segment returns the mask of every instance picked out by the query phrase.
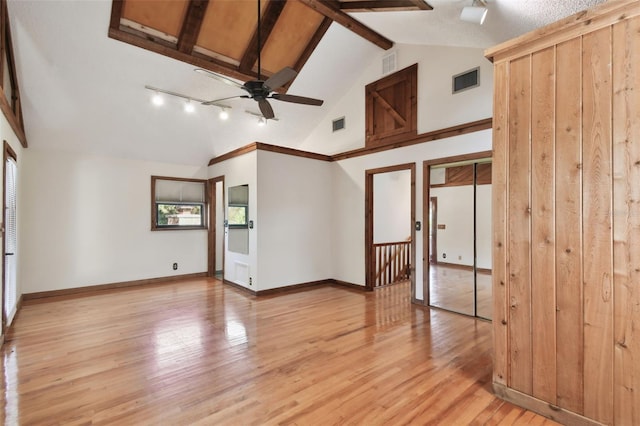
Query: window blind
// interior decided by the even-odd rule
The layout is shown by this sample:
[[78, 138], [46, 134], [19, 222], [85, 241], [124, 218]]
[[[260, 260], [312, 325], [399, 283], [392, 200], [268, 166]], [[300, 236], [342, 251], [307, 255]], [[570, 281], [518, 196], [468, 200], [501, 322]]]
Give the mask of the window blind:
[[158, 202], [173, 202], [196, 203], [205, 203], [205, 186], [204, 182], [196, 182], [172, 180], [158, 179], [155, 182], [155, 200]]

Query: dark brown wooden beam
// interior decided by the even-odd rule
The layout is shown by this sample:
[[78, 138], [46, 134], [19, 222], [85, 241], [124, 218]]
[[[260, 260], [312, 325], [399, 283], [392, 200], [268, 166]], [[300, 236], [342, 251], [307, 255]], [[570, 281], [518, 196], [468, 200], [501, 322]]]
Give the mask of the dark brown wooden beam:
[[120, 21], [122, 17], [123, 10], [124, 0], [113, 0], [112, 4], [112, 8], [110, 22], [110, 28], [118, 29], [120, 26]]
[[262, 49], [270, 35], [278, 20], [280, 15], [286, 4], [286, 0], [273, 0], [268, 3], [261, 19], [261, 29], [260, 46], [258, 46], [258, 38], [257, 27], [240, 62], [239, 69], [245, 72], [250, 72], [253, 68], [258, 56], [258, 51]]
[[108, 35], [110, 38], [157, 53], [191, 64], [197, 67], [202, 68], [234, 78], [243, 81], [251, 80], [256, 77], [254, 73], [242, 73], [234, 66], [215, 59], [194, 53], [190, 54], [179, 51], [173, 46], [162, 44], [162, 40], [153, 38], [146, 34], [142, 33], [138, 33], [131, 29], [123, 30], [116, 28], [110, 28]]
[[433, 10], [432, 6], [422, 0], [363, 0], [359, 1], [344, 1], [340, 2], [340, 10], [347, 12], [365, 12], [388, 11], [405, 11], [428, 10]]
[[209, 1], [210, 0], [190, 0], [190, 2], [182, 26], [178, 41], [178, 50], [185, 53], [190, 53], [193, 49], [198, 37], [203, 20]]
[[393, 42], [365, 25], [356, 20], [344, 12], [340, 10], [340, 3], [336, 0], [298, 0], [302, 3], [315, 10], [319, 13], [329, 18], [385, 50], [389, 49], [393, 46]]

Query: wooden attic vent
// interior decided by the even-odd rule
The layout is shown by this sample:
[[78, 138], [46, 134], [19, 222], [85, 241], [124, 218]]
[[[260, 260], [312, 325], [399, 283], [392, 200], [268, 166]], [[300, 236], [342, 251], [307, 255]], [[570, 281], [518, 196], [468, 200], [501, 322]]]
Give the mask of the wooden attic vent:
[[365, 90], [366, 94], [366, 146], [371, 147], [390, 144], [405, 140], [417, 135], [417, 63], [409, 67], [367, 85]]

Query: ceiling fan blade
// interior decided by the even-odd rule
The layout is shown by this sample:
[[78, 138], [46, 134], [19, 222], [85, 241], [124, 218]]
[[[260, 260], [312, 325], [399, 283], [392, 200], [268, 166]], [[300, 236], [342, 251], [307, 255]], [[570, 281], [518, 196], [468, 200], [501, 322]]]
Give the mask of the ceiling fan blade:
[[210, 71], [205, 69], [197, 68], [193, 70], [201, 74], [217, 80], [226, 84], [229, 85], [239, 88], [244, 88], [243, 85], [227, 77]]
[[269, 92], [275, 90], [281, 87], [296, 77], [297, 73], [295, 70], [289, 67], [285, 67], [272, 76], [264, 82], [264, 86], [268, 88]]
[[201, 105], [205, 105], [206, 106], [210, 105], [214, 105], [222, 101], [231, 99], [242, 98], [250, 98], [250, 96], [246, 95], [243, 95], [239, 96], [235, 96], [218, 99], [204, 102], [201, 103]]
[[282, 94], [274, 93], [269, 97], [281, 101], [294, 103], [301, 104], [316, 106], [320, 106], [323, 104], [323, 100], [293, 95], [286, 94]]
[[260, 99], [259, 101], [258, 99], [258, 104], [263, 116], [267, 119], [271, 119], [275, 117], [275, 115], [271, 106], [267, 100], [265, 99]]

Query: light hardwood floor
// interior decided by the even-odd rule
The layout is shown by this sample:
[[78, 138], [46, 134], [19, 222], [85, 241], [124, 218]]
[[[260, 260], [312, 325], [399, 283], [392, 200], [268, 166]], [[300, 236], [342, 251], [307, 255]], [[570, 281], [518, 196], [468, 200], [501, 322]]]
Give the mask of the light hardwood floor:
[[250, 425], [277, 424], [315, 425], [330, 424], [441, 424], [446, 425], [485, 424], [555, 424], [544, 418], [495, 398], [491, 393], [491, 323], [409, 304], [409, 285], [402, 284], [367, 293], [335, 286], [324, 286], [291, 293], [255, 298], [210, 278], [184, 282], [25, 302], [2, 350], [2, 421], [6, 424], [156, 424]]

